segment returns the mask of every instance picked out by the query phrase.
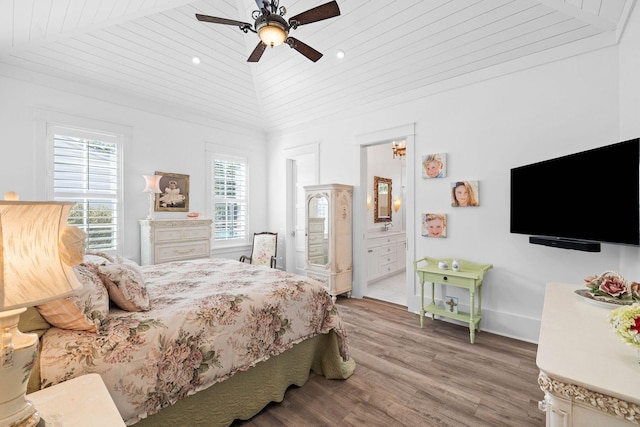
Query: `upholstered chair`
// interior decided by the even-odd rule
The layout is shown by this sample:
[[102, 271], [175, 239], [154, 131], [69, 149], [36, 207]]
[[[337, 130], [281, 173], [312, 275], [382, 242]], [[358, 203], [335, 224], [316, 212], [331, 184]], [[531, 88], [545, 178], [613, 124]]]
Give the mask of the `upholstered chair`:
[[240, 262], [248, 262], [251, 264], [269, 266], [272, 268], [276, 267], [277, 235], [277, 233], [267, 232], [262, 232], [260, 233], [254, 233], [252, 250], [250, 256], [244, 255], [240, 257]]

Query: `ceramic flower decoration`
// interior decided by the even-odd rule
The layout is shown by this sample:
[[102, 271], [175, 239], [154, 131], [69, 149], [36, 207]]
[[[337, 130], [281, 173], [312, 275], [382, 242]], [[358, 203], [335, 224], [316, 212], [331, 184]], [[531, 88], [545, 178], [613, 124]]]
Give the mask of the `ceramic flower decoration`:
[[640, 302], [640, 283], [627, 281], [619, 273], [612, 271], [607, 271], [598, 276], [590, 276], [584, 279], [585, 283], [592, 297], [596, 299], [619, 304], [631, 304], [635, 302]]

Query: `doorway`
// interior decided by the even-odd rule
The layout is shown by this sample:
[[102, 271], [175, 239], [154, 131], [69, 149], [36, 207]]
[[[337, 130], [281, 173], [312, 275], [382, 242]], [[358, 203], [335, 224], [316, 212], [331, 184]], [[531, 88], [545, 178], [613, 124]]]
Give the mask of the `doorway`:
[[[415, 276], [412, 272], [415, 255], [415, 196], [414, 192], [415, 160], [415, 124], [407, 125], [357, 136], [357, 140], [360, 147], [360, 183], [358, 196], [354, 201], [354, 218], [359, 218], [354, 224], [354, 252], [357, 256], [358, 261], [354, 266], [355, 272], [354, 295], [359, 296], [367, 296], [376, 293], [376, 287], [384, 287], [386, 291], [397, 293], [392, 288], [404, 285], [405, 292], [397, 292], [404, 301], [400, 301], [389, 294], [378, 296], [392, 302], [407, 306], [409, 312], [419, 310], [419, 294]], [[390, 275], [372, 283], [371, 290], [369, 290], [369, 267], [372, 263], [368, 245], [371, 231], [375, 231], [373, 220], [369, 220], [370, 211], [367, 207], [367, 200], [373, 181], [369, 179], [373, 174], [369, 169], [369, 150], [376, 150], [375, 146], [383, 146], [390, 162], [398, 159], [393, 159], [392, 142], [404, 140], [406, 144], [405, 168], [402, 183], [402, 208], [404, 212], [402, 225], [405, 235], [403, 244], [404, 274]], [[378, 228], [382, 228], [382, 224], [375, 224]], [[380, 282], [379, 286], [375, 285]]]
[[305, 221], [305, 195], [304, 186], [318, 184], [319, 176], [318, 160], [319, 156], [319, 144], [311, 144], [305, 146], [293, 148], [285, 151], [287, 166], [287, 205], [286, 248], [293, 248], [286, 251], [286, 271], [306, 276]]

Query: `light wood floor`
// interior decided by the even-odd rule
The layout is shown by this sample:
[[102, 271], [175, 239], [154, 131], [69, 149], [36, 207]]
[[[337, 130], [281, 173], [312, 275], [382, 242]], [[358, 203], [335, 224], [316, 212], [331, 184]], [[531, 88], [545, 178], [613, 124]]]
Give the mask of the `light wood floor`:
[[357, 363], [356, 372], [347, 380], [328, 380], [312, 373], [308, 382], [302, 387], [290, 387], [283, 402], [271, 404], [249, 421], [237, 422], [233, 426], [386, 426], [488, 426], [544, 426], [544, 414], [537, 409], [537, 403], [544, 396], [537, 384], [538, 369], [535, 364], [536, 345], [482, 332], [476, 334], [475, 344], [469, 344], [469, 332], [467, 328], [442, 321], [425, 318], [424, 330], [420, 328], [418, 315], [410, 313], [403, 307], [370, 299], [338, 298], [338, 306], [348, 330], [350, 354]]

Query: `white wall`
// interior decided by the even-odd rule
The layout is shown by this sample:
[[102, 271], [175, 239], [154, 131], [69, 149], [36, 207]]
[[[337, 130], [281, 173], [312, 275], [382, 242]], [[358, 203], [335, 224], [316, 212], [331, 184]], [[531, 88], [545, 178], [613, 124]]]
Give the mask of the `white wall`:
[[[307, 126], [269, 136], [271, 164], [283, 165], [281, 150], [313, 141], [321, 142], [320, 181], [355, 185], [355, 201], [361, 197], [359, 151], [356, 134], [416, 123], [415, 148], [407, 161], [414, 161], [415, 171], [420, 171], [421, 155], [444, 151], [448, 156], [448, 177], [437, 182], [423, 180], [419, 174], [413, 177], [416, 196], [413, 218], [415, 229], [415, 253], [408, 255], [416, 259], [424, 256], [461, 258], [494, 265], [485, 278], [483, 301], [483, 329], [533, 342], [537, 341], [546, 282], [581, 284], [584, 277], [611, 269], [616, 270], [634, 280], [640, 279], [637, 263], [640, 249], [604, 244], [599, 254], [530, 245], [527, 236], [509, 234], [509, 171], [513, 167], [620, 141], [622, 127], [625, 137], [640, 136], [638, 65], [637, 54], [640, 43], [638, 14], [636, 10], [622, 44], [498, 77], [435, 93], [418, 101], [384, 107], [384, 98], [376, 108], [366, 105], [366, 114], [332, 118], [330, 126]], [[448, 192], [450, 180], [476, 180], [480, 182], [481, 207], [452, 209]], [[448, 214], [450, 226], [447, 239], [429, 239], [420, 236], [420, 213], [439, 210]], [[284, 229], [284, 217], [277, 217], [275, 206], [284, 204], [284, 177], [274, 169], [269, 170], [269, 182], [271, 228]], [[355, 277], [354, 296], [362, 296], [363, 285]], [[363, 258], [354, 253], [354, 264]], [[461, 292], [461, 302], [467, 296]]]
[[[640, 57], [638, 53], [640, 49], [640, 7], [636, 4], [620, 43], [620, 77], [619, 82], [620, 104], [620, 139], [625, 140], [640, 136]], [[636, 281], [640, 278], [640, 262], [637, 251], [623, 251], [621, 255], [621, 271], [624, 271], [626, 276]]]
[[[483, 329], [536, 342], [546, 282], [580, 283], [585, 276], [613, 269], [634, 280], [640, 279], [639, 249], [605, 244], [600, 253], [587, 253], [530, 245], [526, 237], [508, 233], [509, 171], [511, 167], [640, 136], [640, 58], [640, 11], [634, 10], [619, 46], [604, 49], [505, 75], [506, 70], [517, 69], [508, 64], [435, 87], [421, 99], [401, 103], [401, 97], [382, 98], [347, 117], [334, 117], [326, 123], [307, 125], [269, 136], [269, 149], [264, 147], [265, 136], [250, 127], [187, 116], [120, 93], [112, 93], [0, 67], [0, 147], [2, 151], [0, 174], [0, 194], [10, 190], [18, 191], [24, 200], [35, 199], [42, 191], [40, 156], [44, 143], [35, 136], [35, 110], [48, 110], [92, 120], [100, 120], [131, 130], [124, 175], [125, 197], [125, 244], [123, 255], [139, 259], [139, 234], [137, 220], [146, 216], [148, 206], [141, 176], [157, 170], [189, 174], [191, 179], [191, 210], [205, 211], [205, 143], [220, 143], [245, 148], [251, 153], [251, 231], [272, 230], [283, 234], [286, 230], [286, 162], [281, 150], [320, 142], [320, 181], [355, 185], [354, 200], [364, 200], [367, 190], [359, 188], [361, 162], [357, 136], [415, 123], [415, 144], [408, 148], [408, 170], [420, 171], [421, 156], [426, 153], [447, 152], [449, 178], [427, 183], [419, 174], [407, 177], [415, 188], [414, 209], [407, 213], [415, 230], [410, 247], [416, 247], [409, 260], [424, 256], [464, 258], [495, 265], [486, 276], [483, 304]], [[443, 193], [453, 179], [476, 179], [480, 181], [481, 207], [454, 210]], [[420, 237], [420, 214], [429, 210], [440, 210], [449, 214], [450, 227], [447, 239], [431, 239]], [[354, 296], [362, 296], [363, 284], [355, 281]], [[177, 214], [158, 213], [158, 218], [181, 216]], [[365, 222], [366, 209], [359, 209]]]
[[[160, 110], [154, 113], [134, 108], [140, 101], [120, 94], [115, 97], [91, 88], [75, 86], [61, 90], [52, 88], [66, 86], [68, 82], [55, 81], [24, 72], [19, 79], [12, 76], [12, 70], [0, 68], [0, 144], [1, 150], [0, 195], [10, 190], [18, 192], [23, 200], [38, 200], [45, 192], [44, 156], [45, 142], [36, 135], [37, 117], [51, 115], [69, 117], [85, 122], [100, 122], [126, 129], [130, 132], [130, 140], [125, 147], [125, 161], [123, 178], [125, 214], [123, 255], [140, 261], [140, 245], [138, 220], [145, 218], [148, 212], [148, 197], [142, 191], [145, 183], [141, 175], [161, 171], [190, 175], [190, 210], [206, 213], [205, 143], [229, 145], [236, 149], [240, 147], [250, 155], [250, 189], [253, 207], [250, 218], [252, 232], [266, 229], [267, 219], [262, 208], [266, 203], [266, 157], [265, 136], [260, 132], [251, 130], [247, 127], [217, 122], [213, 119], [188, 120], [177, 118], [180, 113]], [[156, 212], [156, 219], [184, 218], [186, 213]], [[221, 257], [237, 258], [239, 252], [216, 252]], [[245, 246], [241, 252], [248, 254]]]

